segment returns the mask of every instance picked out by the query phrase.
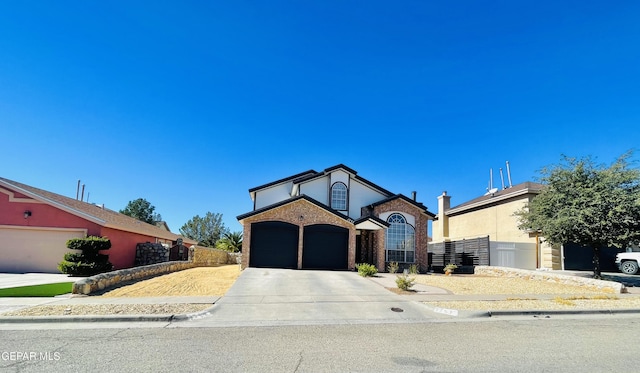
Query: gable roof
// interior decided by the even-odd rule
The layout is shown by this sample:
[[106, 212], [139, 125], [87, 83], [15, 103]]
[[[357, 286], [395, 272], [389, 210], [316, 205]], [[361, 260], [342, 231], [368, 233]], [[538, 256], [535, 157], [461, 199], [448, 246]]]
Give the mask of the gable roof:
[[545, 187], [543, 184], [532, 182], [524, 182], [496, 192], [492, 194], [487, 194], [468, 201], [449, 209], [444, 213], [447, 215], [460, 213], [468, 210], [477, 209], [490, 206], [515, 197], [523, 196], [529, 194], [538, 194]]
[[316, 175], [318, 173], [317, 172], [313, 170], [310, 170], [303, 172], [287, 177], [278, 180], [262, 185], [249, 189], [250, 193], [276, 185], [291, 181], [297, 179], [301, 177], [312, 175]]
[[372, 207], [378, 206], [384, 204], [393, 200], [399, 199], [404, 201], [420, 209], [425, 214], [432, 218], [436, 218], [436, 215], [428, 210], [426, 206], [423, 205], [423, 203], [417, 202], [401, 194], [397, 194], [383, 200], [371, 204]]
[[274, 209], [299, 200], [304, 200], [313, 204], [320, 208], [345, 220], [353, 223], [353, 219], [337, 211], [332, 209], [316, 200], [308, 196], [303, 194], [303, 195], [293, 197], [259, 209], [240, 215], [236, 217], [238, 221], [240, 221], [246, 218]]
[[339, 164], [325, 169], [323, 171], [317, 172], [313, 170], [309, 170], [304, 172], [263, 185], [249, 189], [250, 193], [253, 199], [253, 193], [261, 189], [264, 189], [282, 183], [291, 181], [294, 185], [294, 191], [297, 184], [303, 183], [314, 179], [322, 177], [336, 170], [342, 170], [350, 174], [355, 179], [387, 196], [393, 196], [393, 193], [366, 179], [358, 175], [356, 171], [351, 168], [346, 166], [343, 164]]
[[64, 211], [71, 214], [105, 227], [165, 239], [175, 240], [181, 238], [186, 242], [195, 244], [196, 242], [192, 240], [173, 233], [169, 231], [106, 208], [71, 198], [0, 177], [0, 187], [4, 187]]

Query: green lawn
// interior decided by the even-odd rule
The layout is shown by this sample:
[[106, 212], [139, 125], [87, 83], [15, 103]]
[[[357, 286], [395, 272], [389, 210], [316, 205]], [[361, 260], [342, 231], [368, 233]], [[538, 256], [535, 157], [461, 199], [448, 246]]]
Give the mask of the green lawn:
[[50, 297], [63, 294], [71, 293], [73, 282], [65, 282], [63, 283], [55, 283], [38, 285], [26, 286], [10, 288], [0, 289], [0, 297]]

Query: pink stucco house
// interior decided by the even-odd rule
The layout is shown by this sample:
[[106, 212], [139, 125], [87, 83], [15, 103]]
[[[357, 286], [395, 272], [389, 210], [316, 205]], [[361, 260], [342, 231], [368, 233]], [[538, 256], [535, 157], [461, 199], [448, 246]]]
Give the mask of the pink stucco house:
[[113, 247], [106, 252], [115, 269], [134, 267], [136, 244], [148, 242], [174, 245], [180, 237], [186, 246], [195, 245], [195, 241], [182, 237], [162, 228], [142, 222], [99, 205], [92, 204], [36, 188], [0, 177], [0, 259], [0, 272], [37, 272], [58, 273], [57, 264], [62, 260], [64, 253], [69, 252], [66, 246], [66, 241], [71, 238], [90, 236], [100, 236], [109, 237]]

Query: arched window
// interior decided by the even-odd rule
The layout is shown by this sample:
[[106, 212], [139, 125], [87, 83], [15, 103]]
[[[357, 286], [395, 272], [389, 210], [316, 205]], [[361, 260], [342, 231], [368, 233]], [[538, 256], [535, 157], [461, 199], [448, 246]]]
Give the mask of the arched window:
[[343, 211], [347, 210], [347, 188], [345, 184], [341, 182], [335, 182], [331, 188], [331, 208], [338, 210]]
[[387, 220], [390, 225], [387, 229], [385, 239], [386, 261], [391, 262], [391, 261], [409, 263], [415, 262], [415, 231], [414, 227], [408, 224], [404, 216], [398, 213], [392, 213]]

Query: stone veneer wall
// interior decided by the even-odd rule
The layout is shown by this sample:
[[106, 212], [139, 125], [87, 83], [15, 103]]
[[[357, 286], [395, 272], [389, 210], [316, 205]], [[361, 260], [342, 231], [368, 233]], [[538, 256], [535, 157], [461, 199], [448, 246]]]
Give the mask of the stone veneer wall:
[[72, 291], [73, 294], [91, 294], [114, 286], [124, 282], [140, 280], [168, 273], [175, 272], [191, 268], [198, 267], [214, 266], [226, 264], [239, 264], [242, 253], [230, 253], [223, 250], [193, 246], [189, 248], [189, 261], [173, 261], [119, 270], [100, 274], [77, 281], [73, 284]]
[[77, 281], [73, 284], [72, 291], [73, 294], [88, 294], [97, 292], [124, 282], [138, 280], [163, 274], [179, 271], [186, 269], [195, 267], [196, 266], [193, 262], [177, 261], [150, 265], [119, 270], [100, 274]]
[[238, 264], [242, 253], [232, 253], [219, 249], [195, 246], [193, 250], [193, 254], [190, 253], [190, 259], [194, 262], [196, 266], [213, 266], [225, 264]]
[[505, 267], [489, 266], [476, 266], [473, 271], [477, 275], [499, 277], [514, 277], [532, 280], [545, 281], [577, 286], [584, 286], [614, 293], [622, 293], [626, 291], [624, 286], [621, 283], [567, 275], [559, 274], [552, 271], [535, 271]]
[[169, 248], [164, 247], [161, 243], [146, 243], [141, 243], [136, 246], [136, 252], [134, 266], [142, 266], [165, 262], [169, 261]]
[[244, 235], [243, 236], [243, 242], [242, 269], [246, 268], [249, 264], [251, 236], [251, 223], [270, 221], [278, 221], [290, 223], [299, 227], [298, 260], [298, 269], [302, 268], [303, 243], [304, 235], [303, 237], [304, 226], [319, 224], [329, 224], [349, 229], [348, 260], [348, 269], [355, 270], [355, 252], [356, 230], [353, 224], [309, 202], [303, 199], [298, 200], [264, 212], [244, 219], [243, 224]]
[[[428, 226], [428, 218], [423, 212], [423, 210], [401, 199], [396, 199], [375, 207], [373, 212], [376, 217], [383, 213], [394, 211], [409, 214], [415, 217], [415, 235], [416, 239], [415, 246], [417, 263], [420, 271], [426, 271], [428, 267], [428, 259], [427, 250], [428, 236], [427, 232]], [[385, 230], [375, 231], [374, 252], [377, 252], [377, 267], [380, 272], [386, 271], [385, 254]]]

